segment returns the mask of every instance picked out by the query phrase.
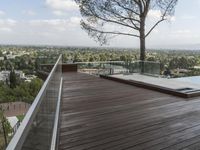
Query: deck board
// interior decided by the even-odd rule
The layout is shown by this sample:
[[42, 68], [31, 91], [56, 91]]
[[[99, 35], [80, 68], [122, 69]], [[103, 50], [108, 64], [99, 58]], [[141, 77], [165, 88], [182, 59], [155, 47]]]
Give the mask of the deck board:
[[96, 77], [85, 74], [77, 73], [66, 73], [62, 75], [64, 79], [61, 109], [61, 116], [59, 150], [81, 150], [85, 149], [92, 150], [140, 150], [144, 149], [149, 150], [156, 150], [165, 149], [169, 150], [188, 149], [196, 150], [200, 143], [200, 98], [196, 97], [197, 98], [186, 99], [141, 88]]

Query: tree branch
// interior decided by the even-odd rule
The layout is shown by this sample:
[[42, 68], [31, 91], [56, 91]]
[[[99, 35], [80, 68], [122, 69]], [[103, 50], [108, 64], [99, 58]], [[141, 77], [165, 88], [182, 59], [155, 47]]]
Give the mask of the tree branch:
[[146, 0], [141, 0], [142, 2], [142, 4], [145, 11], [146, 9], [147, 4], [146, 6], [147, 3]]
[[97, 32], [103, 34], [109, 34], [120, 35], [131, 36], [135, 37], [139, 37], [139, 35], [127, 33], [115, 31], [106, 31], [98, 30], [92, 27], [87, 25], [88, 24], [84, 24], [88, 27], [82, 26], [82, 27], [88, 31], [91, 32], [89, 31]]
[[146, 37], [150, 34], [157, 25], [166, 20], [168, 19], [165, 18], [168, 10], [173, 2], [173, 0], [171, 0], [171, 1], [165, 10], [161, 18], [162, 19], [158, 21], [149, 31], [145, 36]]
[[[127, 17], [121, 15], [111, 10], [112, 9], [109, 10], [105, 8], [103, 8], [104, 10], [110, 13], [111, 13], [117, 18], [121, 20], [123, 20], [124, 24], [125, 25], [126, 25], [131, 28], [131, 27], [136, 30], [139, 30], [139, 26], [138, 28], [136, 24], [134, 21], [138, 22], [139, 24], [140, 21], [136, 19], [133, 19], [131, 16]], [[133, 26], [131, 26], [124, 22], [124, 20], [129, 20]]]
[[137, 0], [133, 0], [138, 6], [140, 10], [140, 12], [139, 17], [143, 12], [142, 4], [140, 0], [139, 1]]
[[119, 22], [115, 20], [111, 20], [107, 18], [103, 18], [100, 16], [96, 14], [98, 13], [96, 13], [91, 10], [91, 12], [93, 15], [95, 17], [106, 22], [114, 23], [120, 25], [134, 29], [136, 28], [127, 24], [125, 24], [121, 22]]
[[139, 16], [140, 14], [133, 10], [120, 4], [120, 2], [115, 0], [112, 0], [117, 3], [118, 6], [133, 13]]
[[146, 37], [150, 34], [157, 25], [166, 20], [166, 19], [163, 18], [157, 22], [148, 32], [145, 36]]
[[[126, 33], [121, 32], [111, 31], [110, 32], [108, 31], [109, 32], [103, 31], [99, 31], [100, 33], [107, 34], [121, 35], [129, 36], [138, 37], [140, 37], [138, 35]], [[97, 30], [96, 32], [98, 32]]]

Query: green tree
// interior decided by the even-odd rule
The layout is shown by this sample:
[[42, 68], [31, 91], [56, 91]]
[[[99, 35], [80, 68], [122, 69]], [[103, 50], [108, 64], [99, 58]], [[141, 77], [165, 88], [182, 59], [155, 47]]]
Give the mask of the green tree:
[[30, 90], [29, 91], [31, 96], [35, 97], [38, 93], [43, 83], [43, 81], [41, 79], [37, 78], [35, 79], [33, 79], [29, 84], [29, 88]]
[[[171, 17], [174, 13], [174, 9], [176, 4], [178, 0], [75, 0], [79, 6], [81, 14], [84, 17], [81, 21], [81, 25], [83, 29], [87, 32], [89, 36], [100, 42], [100, 44], [106, 44], [109, 39], [115, 35], [120, 35], [136, 37], [140, 39], [140, 60], [145, 60], [145, 55], [146, 47], [145, 41], [148, 36], [154, 29], [157, 25]], [[148, 14], [150, 10], [158, 10], [161, 14], [160, 18], [149, 28], [147, 30], [146, 22]], [[114, 25], [118, 26], [115, 28], [108, 28], [108, 26], [112, 26]]]
[[0, 51], [0, 57], [4, 56], [3, 55], [2, 51]]
[[10, 88], [12, 88], [12, 89], [16, 87], [17, 83], [17, 77], [13, 68], [10, 72], [9, 78], [10, 84]]

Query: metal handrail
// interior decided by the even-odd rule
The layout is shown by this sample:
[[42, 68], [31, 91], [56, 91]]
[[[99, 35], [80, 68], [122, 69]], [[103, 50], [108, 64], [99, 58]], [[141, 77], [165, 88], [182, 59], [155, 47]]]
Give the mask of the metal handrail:
[[123, 61], [97, 61], [95, 62], [75, 62], [75, 64], [93, 64], [106, 63], [126, 63]]
[[53, 134], [51, 142], [51, 146], [50, 150], [56, 150], [57, 146], [58, 130], [59, 122], [60, 112], [61, 98], [63, 81], [63, 78], [61, 78], [61, 80], [59, 90], [58, 100], [57, 105], [55, 119], [54, 123]]
[[[93, 64], [106, 63], [127, 63], [126, 61], [96, 61], [94, 62], [75, 62], [75, 64], [90, 64], [88, 63]], [[140, 62], [149, 63], [155, 64], [153, 63], [157, 64], [160, 64], [160, 62], [154, 61], [148, 61], [144, 60], [146, 61], [137, 60], [137, 61], [128, 62], [130, 63], [136, 63]]]
[[19, 150], [21, 149], [26, 138], [30, 129], [34, 119], [39, 109], [42, 102], [41, 97], [42, 99], [43, 94], [47, 88], [56, 70], [59, 63], [62, 58], [62, 55], [60, 55], [57, 61], [49, 75], [39, 92], [30, 108], [27, 113], [20, 126], [16, 133], [10, 142], [6, 150]]
[[144, 60], [146, 61], [138, 60], [136, 61], [131, 62], [134, 63], [141, 63], [139, 62], [149, 63], [156, 64], [160, 64], [160, 62], [156, 61], [148, 61]]

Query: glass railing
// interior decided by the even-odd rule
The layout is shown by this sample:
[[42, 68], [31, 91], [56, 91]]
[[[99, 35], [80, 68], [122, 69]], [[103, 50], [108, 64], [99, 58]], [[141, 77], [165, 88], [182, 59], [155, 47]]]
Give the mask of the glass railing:
[[78, 64], [78, 71], [80, 72], [96, 75], [107, 75], [116, 74], [120, 74], [128, 72], [128, 69], [125, 62], [121, 61], [107, 61], [103, 62], [79, 62], [75, 64]]
[[155, 76], [159, 76], [161, 71], [160, 67], [160, 63], [159, 62], [145, 61], [134, 61], [136, 62], [129, 63], [129, 72], [132, 73], [138, 73], [146, 75]]
[[6, 150], [27, 150], [32, 149], [43, 150], [47, 150], [54, 149], [56, 146], [57, 130], [58, 130], [57, 126], [58, 126], [59, 111], [61, 91], [62, 81], [62, 56], [59, 56], [58, 60], [54, 66], [45, 82], [26, 115], [24, 119], [16, 133], [9, 144]]
[[37, 67], [37, 71], [41, 71], [50, 73], [53, 67], [57, 60], [57, 58], [60, 56], [57, 54], [54, 55], [50, 57], [48, 56], [38, 56], [36, 60]]
[[160, 70], [160, 63], [156, 62], [146, 61], [125, 62], [121, 61], [110, 61], [106, 62], [78, 62], [78, 71], [81, 72], [96, 75], [106, 75], [125, 74], [129, 74], [136, 73], [153, 76], [159, 76], [161, 71]]

